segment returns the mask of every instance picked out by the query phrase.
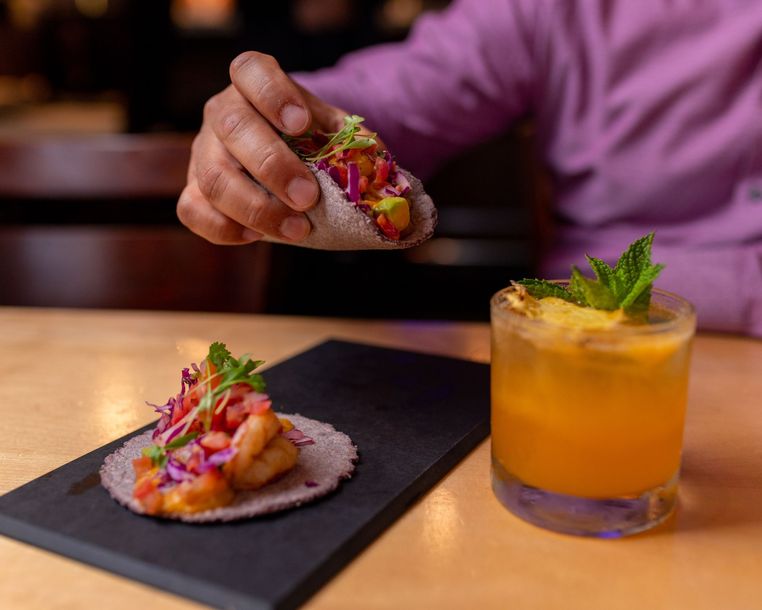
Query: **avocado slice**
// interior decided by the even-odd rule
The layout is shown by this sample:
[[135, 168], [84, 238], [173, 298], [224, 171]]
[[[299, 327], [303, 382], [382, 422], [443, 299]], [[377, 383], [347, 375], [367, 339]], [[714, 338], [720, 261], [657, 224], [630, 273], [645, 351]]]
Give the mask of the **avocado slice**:
[[387, 197], [382, 199], [372, 208], [375, 215], [384, 214], [399, 231], [403, 231], [410, 225], [410, 209], [409, 202], [404, 197]]

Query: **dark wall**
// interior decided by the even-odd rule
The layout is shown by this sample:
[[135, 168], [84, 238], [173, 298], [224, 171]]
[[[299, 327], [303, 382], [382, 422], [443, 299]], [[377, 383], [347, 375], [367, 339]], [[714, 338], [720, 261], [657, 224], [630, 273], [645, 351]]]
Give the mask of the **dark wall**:
[[[420, 247], [406, 252], [319, 252], [278, 245], [271, 250], [268, 286], [259, 302], [268, 312], [369, 317], [486, 319], [488, 297], [510, 280], [530, 274], [533, 260], [532, 206], [537, 196], [532, 169], [531, 132], [519, 128], [454, 159], [425, 185], [439, 209], [440, 222], [435, 239]], [[382, 0], [353, 0], [347, 4], [354, 9], [332, 27], [308, 28], [294, 16], [295, 1], [241, 2], [236, 20], [223, 29], [179, 29], [170, 18], [170, 0], [115, 0], [106, 16], [92, 20], [64, 10], [48, 14], [29, 39], [39, 43], [27, 59], [50, 80], [53, 98], [93, 98], [106, 92], [125, 100], [129, 132], [194, 131], [199, 127], [204, 101], [228, 84], [228, 64], [236, 54], [248, 48], [275, 55], [285, 70], [309, 70], [333, 64], [341, 55], [367, 44], [404, 37], [404, 29], [388, 29], [378, 18]], [[89, 203], [68, 202], [64, 208], [55, 202], [4, 201], [0, 219], [20, 225], [57, 226], [144, 227], [147, 232], [163, 226], [185, 233], [174, 215], [174, 199], [150, 202], [108, 201], [95, 208]], [[209, 307], [202, 298], [197, 305], [189, 301], [183, 303], [185, 309]], [[247, 257], [226, 257], [237, 265]]]

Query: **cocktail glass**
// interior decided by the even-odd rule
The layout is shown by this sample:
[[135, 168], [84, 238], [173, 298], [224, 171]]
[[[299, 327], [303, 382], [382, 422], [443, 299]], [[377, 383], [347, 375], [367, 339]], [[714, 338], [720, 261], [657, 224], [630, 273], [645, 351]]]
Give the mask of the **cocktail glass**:
[[675, 508], [686, 404], [691, 343], [695, 330], [695, 312], [690, 303], [675, 295], [654, 289], [647, 324], [619, 324], [611, 328], [595, 330], [563, 327], [540, 319], [532, 319], [513, 309], [507, 296], [513, 288], [505, 288], [491, 299], [492, 356], [491, 365], [492, 484], [496, 496], [514, 514], [536, 525], [565, 533], [602, 537], [617, 537], [646, 530], [664, 521]]

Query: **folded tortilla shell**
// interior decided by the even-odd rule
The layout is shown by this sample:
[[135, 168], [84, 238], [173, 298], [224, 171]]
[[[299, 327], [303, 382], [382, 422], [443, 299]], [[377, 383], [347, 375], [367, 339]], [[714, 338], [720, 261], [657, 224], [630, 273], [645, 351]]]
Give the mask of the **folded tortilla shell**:
[[[163, 515], [159, 517], [190, 522], [230, 521], [254, 517], [298, 506], [327, 494], [337, 488], [341, 480], [351, 477], [357, 457], [357, 449], [347, 435], [336, 430], [330, 425], [298, 415], [279, 414], [277, 416], [289, 419], [295, 427], [314, 440], [315, 444], [300, 447], [297, 465], [281, 478], [257, 490], [237, 492], [235, 500], [229, 506], [193, 513]], [[142, 449], [152, 444], [152, 429], [129, 440], [119, 449], [106, 458], [100, 470], [101, 482], [115, 500], [134, 512], [143, 514], [142, 506], [132, 497], [135, 480], [132, 460], [141, 456]]]
[[[349, 250], [402, 249], [416, 246], [432, 236], [437, 222], [437, 211], [431, 199], [425, 192], [421, 182], [405, 170], [399, 169], [411, 185], [411, 190], [406, 196], [411, 203], [411, 216], [412, 232], [399, 240], [392, 240], [383, 235], [375, 221], [349, 201], [344, 191], [326, 172], [311, 166], [321, 188], [321, 198], [314, 208], [306, 212], [312, 226], [311, 233], [302, 241], [293, 243], [293, 245], [322, 250]], [[268, 237], [268, 241], [286, 243], [281, 240]]]

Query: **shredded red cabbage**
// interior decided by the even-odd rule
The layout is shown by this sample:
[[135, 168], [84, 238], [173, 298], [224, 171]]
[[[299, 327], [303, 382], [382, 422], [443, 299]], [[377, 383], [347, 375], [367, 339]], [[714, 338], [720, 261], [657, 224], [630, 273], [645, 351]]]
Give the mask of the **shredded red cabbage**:
[[175, 481], [180, 482], [193, 479], [193, 474], [188, 471], [185, 465], [171, 457], [167, 462], [166, 467], [166, 471], [170, 478]]
[[297, 447], [315, 444], [315, 441], [311, 438], [307, 436], [301, 431], [295, 428], [287, 432], [282, 433], [282, 437], [283, 436], [290, 441]]
[[360, 192], [359, 188], [360, 172], [358, 165], [351, 162], [347, 164], [348, 170], [348, 182], [346, 192], [349, 199], [354, 203], [358, 203], [360, 199]]
[[400, 196], [401, 190], [396, 187], [392, 185], [387, 185], [382, 188], [381, 193], [386, 197], [395, 197]]
[[152, 439], [156, 438], [165, 431], [169, 426], [171, 419], [169, 414], [163, 414], [159, 420], [157, 426], [154, 430], [152, 434]]
[[335, 166], [330, 166], [327, 171], [329, 175], [334, 181], [336, 184], [342, 188], [345, 186], [342, 184], [342, 179], [340, 170]]
[[238, 453], [238, 448], [232, 446], [217, 452], [213, 454], [207, 458], [207, 462], [212, 464], [215, 466], [220, 466], [228, 462]]
[[398, 171], [395, 176], [395, 181], [396, 185], [401, 191], [401, 195], [405, 195], [411, 190], [411, 186], [409, 182], [406, 178], [402, 173]]
[[178, 483], [172, 479], [166, 474], [166, 469], [157, 474], [160, 478], [160, 482], [158, 486], [158, 489], [163, 492], [176, 485]]
[[146, 401], [145, 402], [148, 406], [153, 407], [154, 411], [163, 415], [167, 415], [171, 414], [173, 406], [174, 399], [170, 399], [168, 403], [160, 406]]
[[171, 432], [165, 440], [164, 445], [168, 444], [171, 440], [175, 438], [180, 432], [183, 428], [185, 424], [181, 425], [178, 423]]
[[189, 368], [183, 368], [181, 376], [181, 387], [180, 394], [184, 395], [189, 388], [195, 381], [191, 375]]

